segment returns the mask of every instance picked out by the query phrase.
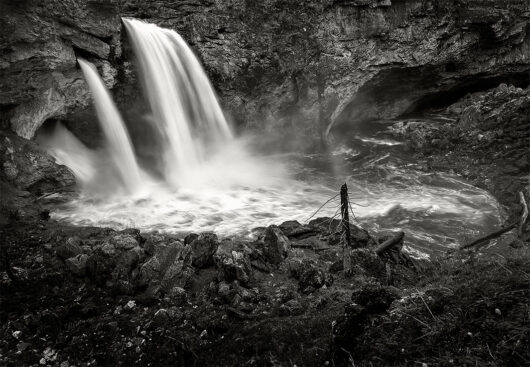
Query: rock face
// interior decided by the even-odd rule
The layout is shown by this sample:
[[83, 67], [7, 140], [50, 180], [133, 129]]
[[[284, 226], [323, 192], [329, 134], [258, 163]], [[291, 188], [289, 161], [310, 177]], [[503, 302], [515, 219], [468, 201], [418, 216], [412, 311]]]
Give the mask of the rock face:
[[64, 166], [56, 164], [55, 159], [41, 149], [34, 143], [21, 138], [13, 134], [0, 131], [0, 177], [4, 179], [19, 189], [29, 191], [38, 195], [49, 192], [54, 192], [71, 189], [75, 183], [75, 179], [72, 173]]
[[[120, 22], [120, 16], [136, 17], [179, 31], [199, 55], [221, 98], [224, 107], [239, 126], [249, 126], [269, 131], [279, 130], [287, 138], [309, 134], [314, 137], [322, 136], [336, 124], [362, 119], [393, 117], [430, 106], [436, 101], [449, 104], [468, 92], [494, 87], [504, 80], [528, 85], [530, 65], [529, 9], [526, 0], [510, 0], [496, 3], [494, 8], [488, 0], [435, 1], [415, 0], [366, 0], [352, 1], [312, 0], [301, 3], [282, 0], [255, 2], [235, 0], [216, 2], [202, 0], [193, 2], [160, 0], [153, 2], [134, 0], [104, 2], [84, 0], [53, 0], [44, 2], [21, 1], [2, 3], [0, 11], [0, 26], [2, 30], [0, 65], [0, 121], [21, 136], [29, 139], [46, 119], [64, 119], [75, 130], [77, 113], [87, 109], [90, 103], [87, 87], [76, 63], [76, 57], [82, 56], [97, 65], [107, 84], [124, 104], [135, 105], [138, 95], [134, 73], [131, 68], [132, 55]], [[292, 149], [305, 144], [306, 139], [295, 139], [291, 144]]]
[[119, 21], [113, 12], [106, 12], [106, 6], [88, 1], [52, 1], [41, 3], [23, 2], [2, 2], [1, 9], [0, 24], [3, 34], [0, 44], [4, 51], [0, 60], [0, 74], [2, 82], [0, 89], [0, 108], [3, 120], [11, 125], [12, 130], [22, 137], [31, 138], [42, 123], [48, 119], [65, 116], [89, 105], [90, 101], [88, 89], [76, 64], [76, 57], [83, 56], [97, 62], [103, 74], [115, 74], [109, 62], [119, 48], [114, 47], [111, 55], [111, 45], [117, 43]]

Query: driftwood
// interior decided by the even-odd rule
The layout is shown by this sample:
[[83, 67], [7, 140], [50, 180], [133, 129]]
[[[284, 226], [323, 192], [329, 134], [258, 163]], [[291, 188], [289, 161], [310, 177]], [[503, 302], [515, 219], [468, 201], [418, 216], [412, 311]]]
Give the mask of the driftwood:
[[400, 231], [393, 237], [385, 241], [381, 244], [375, 249], [375, 254], [380, 255], [384, 252], [392, 248], [392, 247], [401, 243], [404, 237], [404, 232]]
[[471, 242], [460, 247], [460, 250], [466, 249], [475, 246], [484, 242], [489, 241], [496, 238], [509, 231], [517, 227], [517, 223], [513, 223], [506, 227], [502, 228], [499, 230], [477, 239]]
[[466, 249], [472, 247], [499, 237], [505, 233], [515, 228], [518, 228], [517, 234], [519, 238], [523, 238], [524, 227], [528, 219], [529, 212], [528, 205], [525, 198], [523, 193], [519, 191], [520, 200], [523, 210], [522, 214], [519, 221], [511, 224], [487, 235], [479, 238], [471, 242], [460, 247], [460, 250]]

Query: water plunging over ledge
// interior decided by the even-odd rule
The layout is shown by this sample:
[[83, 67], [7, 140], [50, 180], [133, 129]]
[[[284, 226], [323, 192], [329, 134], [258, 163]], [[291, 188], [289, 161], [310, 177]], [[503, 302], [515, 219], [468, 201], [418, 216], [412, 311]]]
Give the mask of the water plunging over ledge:
[[132, 19], [122, 19], [131, 39], [139, 62], [141, 79], [153, 116], [154, 127], [160, 132], [164, 152], [163, 157], [165, 180], [177, 188], [194, 173], [198, 164], [202, 163], [219, 145], [230, 145], [233, 140], [232, 134], [207, 76], [195, 55], [179, 34], [174, 31], [161, 28], [155, 25]]
[[93, 65], [82, 59], [77, 59], [82, 69], [91, 92], [94, 97], [94, 103], [99, 121], [106, 139], [108, 151], [123, 185], [131, 194], [139, 191], [142, 185], [140, 175], [140, 170], [134, 154], [129, 135], [122, 120], [121, 116], [103, 82], [99, 76], [96, 69]]
[[[387, 126], [382, 122], [362, 125], [331, 152], [310, 155], [292, 154], [261, 156], [252, 153], [252, 139], [234, 138], [205, 73], [192, 51], [176, 32], [132, 19], [124, 19], [124, 24], [133, 43], [143, 87], [152, 113], [150, 123], [157, 134], [162, 152], [159, 159], [163, 168], [161, 178], [156, 179], [149, 175], [150, 167], [139, 167], [127, 132], [117, 110], [96, 71], [85, 62], [79, 60], [91, 90], [108, 146], [101, 151], [89, 150], [64, 128], [58, 126], [55, 133], [44, 142], [51, 153], [74, 172], [82, 188], [79, 198], [53, 209], [52, 216], [56, 219], [77, 224], [178, 232], [213, 230], [222, 235], [249, 233], [252, 228], [292, 220], [304, 221], [323, 203], [336, 193], [343, 182], [347, 180], [357, 219], [366, 227], [377, 231], [405, 229], [408, 240], [418, 249], [429, 251], [454, 246], [459, 241], [499, 224], [498, 205], [491, 195], [451, 175], [426, 173], [403, 150], [400, 142], [389, 140], [385, 133]], [[332, 202], [318, 214], [332, 216], [337, 213], [338, 202]]]

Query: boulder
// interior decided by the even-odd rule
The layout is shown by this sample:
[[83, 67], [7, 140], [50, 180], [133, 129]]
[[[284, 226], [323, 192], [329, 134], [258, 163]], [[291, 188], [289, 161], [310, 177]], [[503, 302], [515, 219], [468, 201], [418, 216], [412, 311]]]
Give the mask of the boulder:
[[306, 259], [302, 261], [297, 260], [289, 262], [290, 275], [299, 281], [299, 289], [304, 293], [311, 293], [317, 289], [324, 286], [328, 287], [333, 284], [333, 276], [319, 266], [315, 261]]
[[249, 249], [242, 245], [224, 241], [219, 247], [217, 252], [214, 256], [214, 262], [219, 271], [219, 278], [227, 282], [231, 282], [236, 280], [245, 285], [251, 281], [253, 273], [251, 263], [249, 257]]
[[350, 250], [350, 261], [352, 265], [351, 272], [351, 276], [364, 276], [374, 278], [380, 281], [384, 281], [386, 278], [386, 273], [385, 262], [378, 256], [375, 253], [372, 249], [366, 248], [359, 248]]
[[158, 246], [160, 243], [162, 246], [166, 246], [167, 242], [171, 240], [166, 236], [158, 233], [152, 233], [154, 234], [149, 234], [145, 240], [144, 246], [144, 250], [145, 250], [147, 254], [152, 255], [155, 253], [155, 250]]
[[187, 235], [186, 235], [184, 239], [184, 244], [188, 245], [189, 244], [190, 244], [196, 239], [200, 236], [199, 235], [195, 233], [191, 233]]
[[288, 238], [284, 235], [279, 227], [275, 226], [268, 226], [261, 240], [262, 244], [262, 253], [266, 261], [272, 264], [276, 265], [282, 262], [288, 255], [290, 248], [290, 243]]
[[127, 228], [123, 230], [119, 232], [119, 233], [123, 235], [127, 235], [132, 236], [141, 246], [145, 240], [141, 235], [141, 231], [135, 228]]
[[217, 250], [219, 243], [217, 236], [214, 233], [208, 232], [198, 235], [190, 244], [192, 256], [192, 263], [194, 267], [200, 268], [204, 268], [213, 265], [213, 256]]
[[139, 244], [135, 237], [133, 237], [133, 235], [125, 233], [121, 233], [116, 235], [111, 238], [110, 243], [114, 245], [116, 249], [123, 250], [129, 250], [139, 246]]
[[160, 284], [164, 290], [169, 290], [175, 287], [184, 287], [192, 273], [191, 262], [191, 248], [178, 241], [174, 241], [169, 243], [165, 243], [161, 242], [157, 244], [152, 257], [141, 266], [139, 273], [138, 282], [140, 286], [146, 286], [154, 284]]
[[134, 277], [134, 271], [145, 256], [144, 252], [141, 248], [136, 240], [131, 235], [123, 234], [118, 234], [113, 236], [107, 241], [97, 246], [94, 252], [87, 258], [87, 274], [98, 284], [112, 286], [120, 285], [119, 289], [126, 290], [130, 290], [133, 286], [132, 281]]

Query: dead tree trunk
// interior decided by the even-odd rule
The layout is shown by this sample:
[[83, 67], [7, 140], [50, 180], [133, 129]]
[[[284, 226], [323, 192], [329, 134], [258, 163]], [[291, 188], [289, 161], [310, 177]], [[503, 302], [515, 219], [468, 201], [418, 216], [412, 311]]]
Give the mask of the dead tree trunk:
[[350, 252], [352, 247], [351, 240], [351, 236], [349, 218], [349, 212], [348, 191], [346, 183], [341, 187], [340, 193], [341, 201], [341, 215], [342, 219], [341, 228], [341, 240], [343, 247], [343, 263], [344, 273], [347, 275], [351, 273], [351, 261]]

